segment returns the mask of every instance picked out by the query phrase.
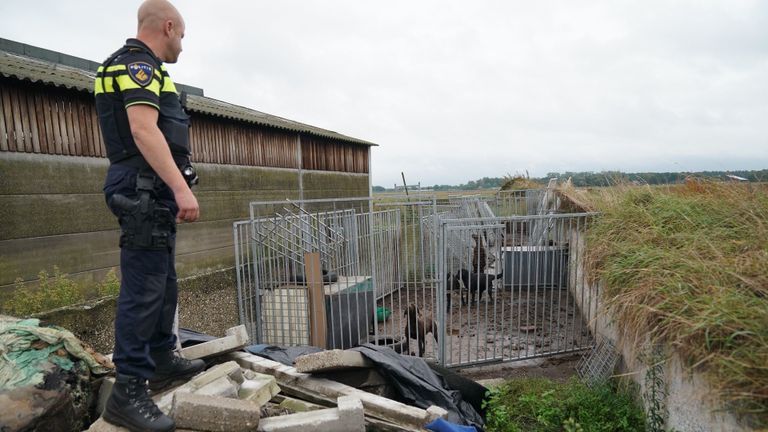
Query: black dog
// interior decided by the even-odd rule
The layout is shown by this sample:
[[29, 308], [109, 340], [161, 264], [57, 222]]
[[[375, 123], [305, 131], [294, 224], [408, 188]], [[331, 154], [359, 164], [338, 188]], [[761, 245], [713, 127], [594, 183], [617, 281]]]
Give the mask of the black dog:
[[462, 287], [461, 283], [458, 278], [451, 274], [452, 273], [447, 273], [446, 278], [446, 301], [447, 299], [446, 309], [450, 310], [451, 304], [451, 299], [453, 294], [455, 293], [459, 295], [461, 299], [461, 304], [464, 305], [466, 304], [466, 298], [464, 294], [462, 294]]
[[478, 302], [482, 296], [483, 292], [488, 291], [488, 299], [492, 301], [492, 285], [494, 280], [503, 276], [503, 270], [501, 273], [494, 275], [482, 273], [470, 273], [467, 269], [462, 269], [458, 272], [457, 276], [468, 290], [468, 295], [471, 303], [475, 303], [475, 297]]

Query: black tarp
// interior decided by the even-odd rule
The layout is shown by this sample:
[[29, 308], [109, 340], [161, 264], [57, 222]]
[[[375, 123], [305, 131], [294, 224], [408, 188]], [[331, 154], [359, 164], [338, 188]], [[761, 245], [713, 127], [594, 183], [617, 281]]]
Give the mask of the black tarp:
[[389, 348], [370, 344], [365, 344], [349, 350], [360, 352], [377, 365], [378, 372], [384, 376], [396, 389], [402, 398], [401, 402], [424, 409], [432, 405], [436, 405], [448, 411], [447, 420], [453, 423], [474, 426], [481, 430], [484, 423], [483, 418], [473, 406], [463, 399], [461, 392], [451, 387], [443, 376], [438, 372], [433, 370], [423, 359], [418, 357], [402, 356]]
[[[365, 344], [349, 350], [360, 352], [376, 365], [376, 369], [398, 393], [400, 402], [425, 409], [435, 404], [449, 412], [446, 418], [451, 423], [474, 426], [482, 432], [483, 418], [476, 407], [481, 405], [481, 400], [487, 389], [479, 384], [444, 369], [428, 364], [423, 358], [400, 355], [390, 348], [371, 344]], [[268, 345], [252, 345], [245, 348], [248, 352], [292, 367], [297, 356], [323, 351], [319, 348], [311, 346], [283, 347]], [[468, 402], [467, 397], [471, 399], [473, 403]], [[333, 379], [332, 374], [326, 378]]]
[[210, 341], [216, 339], [216, 337], [212, 336], [192, 330], [184, 328], [178, 328], [178, 335], [181, 346], [185, 348], [191, 346]]

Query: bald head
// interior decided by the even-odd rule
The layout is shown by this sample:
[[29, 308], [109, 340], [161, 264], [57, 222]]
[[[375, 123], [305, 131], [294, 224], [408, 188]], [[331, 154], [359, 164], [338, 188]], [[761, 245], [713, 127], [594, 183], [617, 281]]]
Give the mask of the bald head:
[[181, 51], [181, 40], [184, 36], [185, 28], [184, 20], [178, 10], [167, 0], [146, 0], [141, 5], [138, 11], [138, 25], [137, 38], [147, 44], [158, 57], [165, 62], [170, 63], [176, 62]]

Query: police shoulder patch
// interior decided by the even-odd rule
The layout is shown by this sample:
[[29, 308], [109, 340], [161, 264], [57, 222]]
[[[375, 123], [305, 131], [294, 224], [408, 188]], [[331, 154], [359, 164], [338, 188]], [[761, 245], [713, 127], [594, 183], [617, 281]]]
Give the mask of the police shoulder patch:
[[145, 87], [151, 83], [153, 76], [154, 72], [154, 68], [149, 63], [141, 61], [137, 61], [139, 62], [134, 62], [127, 65], [127, 69], [128, 73], [132, 80], [142, 87]]

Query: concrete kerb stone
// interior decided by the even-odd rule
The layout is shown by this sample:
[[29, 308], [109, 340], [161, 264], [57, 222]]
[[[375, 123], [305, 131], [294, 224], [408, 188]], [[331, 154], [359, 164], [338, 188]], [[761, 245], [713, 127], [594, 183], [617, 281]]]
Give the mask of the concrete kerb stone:
[[357, 430], [365, 430], [365, 421], [364, 408], [360, 399], [352, 396], [342, 396], [338, 398], [338, 403], [337, 407], [341, 418], [350, 425], [355, 425], [352, 427], [363, 427]]
[[316, 378], [304, 373], [298, 372], [295, 368], [250, 354], [244, 353], [237, 353], [232, 358], [245, 368], [274, 376], [280, 384], [285, 384], [295, 387], [301, 387], [331, 398], [336, 398], [340, 396], [354, 396], [362, 402], [365, 412], [376, 417], [398, 424], [403, 424], [411, 427], [420, 428], [432, 420], [435, 414], [422, 409], [406, 405], [396, 401], [362, 391], [357, 389], [331, 380]]
[[222, 338], [217, 339], [188, 347], [181, 350], [181, 355], [187, 359], [199, 359], [217, 355], [242, 348], [248, 344], [249, 338], [245, 325], [240, 325], [229, 329], [225, 331], [226, 336]]
[[338, 399], [338, 407], [262, 419], [259, 425], [259, 431], [268, 432], [285, 432], [312, 429], [324, 431], [345, 432], [360, 432], [365, 431], [365, 421], [363, 405], [357, 397], [343, 396]]
[[278, 386], [275, 378], [270, 375], [255, 373], [252, 379], [246, 379], [241, 385], [238, 394], [239, 398], [252, 401], [259, 405], [263, 405], [275, 396], [280, 393], [280, 387]]
[[448, 411], [443, 408], [438, 406], [433, 405], [428, 407], [426, 411], [429, 417], [428, 422], [432, 423], [431, 422], [439, 418], [443, 418], [448, 415]]
[[[99, 418], [85, 431], [90, 432], [130, 432], [129, 429], [107, 423], [103, 418]], [[181, 428], [177, 428], [175, 432], [192, 432], [192, 430]]]
[[308, 354], [297, 357], [294, 363], [297, 371], [306, 373], [319, 372], [326, 372], [345, 369], [356, 368], [372, 368], [374, 364], [359, 352], [334, 349], [336, 350], [331, 350]]
[[322, 409], [326, 409], [327, 407], [309, 402], [303, 400], [290, 397], [282, 395], [282, 399], [279, 404], [280, 408], [284, 408], [293, 412], [304, 412], [318, 410]]
[[203, 386], [198, 389], [194, 390], [194, 394], [209, 396], [214, 396], [226, 398], [237, 399], [239, 392], [238, 385], [228, 376], [223, 376]]
[[165, 412], [169, 411], [171, 407], [174, 393], [180, 392], [193, 393], [205, 386], [223, 377], [229, 378], [238, 376], [242, 377], [242, 371], [237, 363], [233, 361], [223, 363], [219, 364], [195, 376], [191, 380], [177, 388], [169, 392], [161, 394], [156, 400], [158, 407]]
[[114, 385], [115, 379], [114, 377], [105, 377], [102, 381], [99, 391], [97, 400], [96, 405], [96, 412], [100, 415], [102, 414], [106, 406], [106, 403], [108, 399]]
[[253, 431], [259, 424], [260, 406], [252, 402], [190, 393], [174, 393], [172, 415], [177, 427], [206, 431], [223, 432], [231, 431], [235, 432], [246, 431]]

